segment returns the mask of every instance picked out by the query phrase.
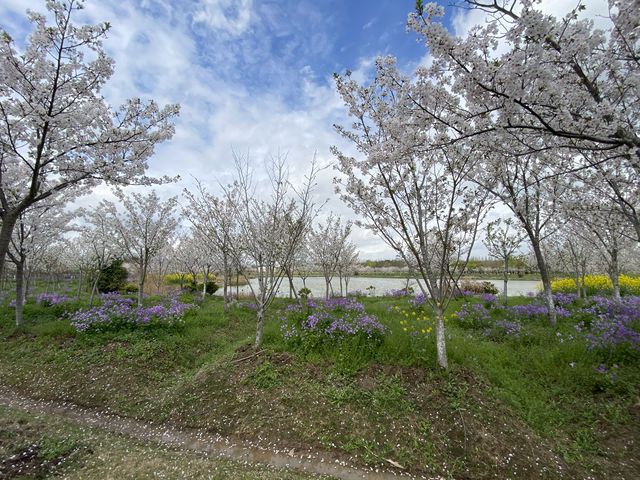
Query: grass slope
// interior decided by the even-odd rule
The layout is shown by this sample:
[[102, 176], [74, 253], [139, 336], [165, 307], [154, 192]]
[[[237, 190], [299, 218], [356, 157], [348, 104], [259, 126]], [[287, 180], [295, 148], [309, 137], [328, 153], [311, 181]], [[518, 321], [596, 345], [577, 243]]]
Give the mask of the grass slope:
[[66, 322], [56, 320], [60, 312], [29, 304], [25, 305], [26, 331], [14, 331], [10, 307], [0, 308], [0, 384], [34, 397], [67, 401], [137, 418], [182, 427], [203, 429], [272, 449], [321, 452], [354, 464], [388, 469], [397, 463], [415, 475], [440, 475], [452, 478], [639, 478], [640, 372], [635, 357], [621, 365], [615, 382], [593, 371], [600, 360], [579, 343], [558, 343], [558, 334], [568, 336], [573, 325], [561, 322], [557, 331], [533, 322], [528, 336], [518, 339], [485, 337], [451, 320], [448, 325], [451, 372], [439, 372], [435, 367], [435, 348], [430, 338], [418, 341], [404, 329], [420, 331], [425, 325], [407, 309], [406, 317], [388, 307], [406, 307], [406, 299], [363, 299], [367, 312], [375, 314], [393, 330], [376, 352], [364, 352], [358, 347], [293, 351], [281, 338], [276, 311], [267, 321], [263, 351], [255, 351], [251, 345], [255, 326], [253, 311], [236, 308], [224, 315], [220, 301], [212, 300], [187, 317], [183, 328], [78, 334]]

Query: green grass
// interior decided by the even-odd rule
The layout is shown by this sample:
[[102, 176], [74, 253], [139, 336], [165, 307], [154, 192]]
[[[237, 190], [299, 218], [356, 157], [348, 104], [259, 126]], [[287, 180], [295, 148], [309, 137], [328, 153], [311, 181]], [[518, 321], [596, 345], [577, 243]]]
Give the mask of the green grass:
[[[361, 344], [325, 345], [308, 351], [294, 350], [282, 339], [276, 308], [270, 312], [265, 327], [263, 352], [256, 352], [250, 346], [255, 334], [254, 312], [235, 308], [225, 315], [220, 299], [210, 299], [178, 329], [113, 331], [96, 334], [78, 334], [49, 310], [27, 303], [25, 310], [25, 331], [16, 332], [10, 307], [0, 307], [0, 384], [35, 397], [67, 401], [134, 417], [245, 438], [255, 438], [286, 448], [328, 450], [336, 458], [387, 468], [390, 460], [410, 467], [414, 473], [445, 476], [461, 470], [473, 478], [514, 476], [513, 464], [505, 461], [512, 452], [519, 478], [535, 478], [545, 468], [549, 478], [559, 477], [558, 464], [573, 477], [583, 477], [589, 469], [632, 478], [638, 465], [618, 460], [636, 456], [638, 413], [636, 406], [640, 393], [640, 373], [637, 357], [620, 360], [615, 382], [593, 369], [601, 363], [613, 364], [608, 356], [589, 351], [578, 341], [558, 341], [574, 332], [572, 320], [561, 320], [555, 330], [542, 321], [529, 323], [520, 339], [482, 336], [480, 329], [462, 325], [452, 314], [462, 306], [458, 299], [447, 310], [447, 346], [451, 370], [445, 373], [436, 368], [434, 334], [421, 334], [431, 325], [432, 314], [410, 308], [406, 299], [362, 298], [368, 313], [375, 315], [392, 330], [377, 349], [364, 348]], [[54, 440], [44, 451], [58, 452], [75, 445]], [[510, 303], [525, 303], [529, 299], [515, 298]], [[537, 461], [526, 452], [539, 452]]]
[[221, 457], [209, 457], [192, 452], [177, 449], [123, 435], [105, 432], [100, 429], [77, 425], [48, 415], [34, 414], [0, 406], [0, 463], [0, 478], [63, 478], [71, 480], [101, 480], [109, 478], [138, 479], [155, 479], [160, 475], [166, 478], [188, 478], [227, 479], [300, 480], [315, 477], [302, 473], [261, 465], [251, 465]]

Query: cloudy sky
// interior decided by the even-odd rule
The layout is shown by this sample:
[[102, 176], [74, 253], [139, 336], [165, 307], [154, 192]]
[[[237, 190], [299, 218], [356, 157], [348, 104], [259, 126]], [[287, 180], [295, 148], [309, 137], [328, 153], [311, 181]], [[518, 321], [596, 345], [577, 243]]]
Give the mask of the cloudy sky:
[[[102, 46], [116, 62], [115, 73], [102, 93], [108, 102], [118, 106], [125, 98], [137, 97], [162, 103], [180, 103], [181, 109], [173, 139], [159, 146], [150, 162], [150, 175], [181, 175], [179, 183], [160, 187], [162, 196], [177, 195], [194, 184], [193, 177], [200, 179], [212, 192], [232, 178], [232, 150], [249, 154], [257, 174], [262, 170], [264, 159], [279, 152], [288, 155], [292, 177], [302, 177], [315, 153], [321, 165], [330, 165], [334, 160], [328, 149], [333, 145], [348, 153], [354, 150], [334, 131], [333, 124], [350, 124], [346, 110], [334, 87], [333, 72], [354, 71], [354, 78], [364, 81], [370, 80], [376, 57], [389, 54], [395, 56], [402, 71], [410, 74], [418, 64], [428, 61], [427, 52], [415, 33], [406, 31], [406, 20], [416, 1], [411, 0], [88, 0], [74, 23], [96, 23], [108, 21], [112, 27]], [[31, 30], [25, 14], [26, 8], [45, 12], [44, 0], [0, 0], [0, 27], [10, 33], [20, 50]], [[393, 258], [393, 252], [365, 231], [355, 231], [353, 240], [360, 246], [361, 258]], [[353, 218], [333, 193], [332, 178], [337, 173], [328, 167], [321, 175], [318, 193], [319, 200], [330, 199], [325, 209]], [[447, 7], [444, 25], [461, 36], [479, 17], [466, 10]], [[548, 9], [561, 15], [578, 2], [571, 0], [554, 0]], [[589, 14], [606, 12], [604, 0], [586, 0]], [[98, 188], [88, 203], [109, 194], [108, 188]]]

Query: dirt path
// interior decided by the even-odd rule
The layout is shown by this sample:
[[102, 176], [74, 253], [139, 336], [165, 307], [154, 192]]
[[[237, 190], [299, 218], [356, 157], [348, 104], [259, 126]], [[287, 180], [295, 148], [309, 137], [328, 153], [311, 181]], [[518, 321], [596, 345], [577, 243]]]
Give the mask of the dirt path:
[[222, 456], [245, 462], [265, 464], [307, 472], [326, 475], [345, 480], [367, 479], [380, 480], [403, 478], [415, 478], [403, 473], [400, 469], [385, 471], [364, 470], [356, 468], [338, 460], [307, 452], [269, 450], [257, 448], [247, 443], [234, 441], [199, 430], [185, 430], [143, 422], [133, 419], [91, 409], [83, 408], [73, 404], [40, 400], [26, 397], [0, 386], [0, 405], [34, 413], [52, 415], [78, 424], [91, 426], [115, 433], [125, 434], [136, 438], [211, 456]]

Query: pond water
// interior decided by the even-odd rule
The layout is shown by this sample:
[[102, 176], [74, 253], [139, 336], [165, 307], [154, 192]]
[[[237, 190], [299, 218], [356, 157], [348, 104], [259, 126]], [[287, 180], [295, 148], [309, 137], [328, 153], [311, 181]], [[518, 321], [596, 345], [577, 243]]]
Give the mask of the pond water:
[[[359, 277], [353, 277], [349, 280], [348, 291], [352, 291], [359, 290], [370, 295], [383, 296], [387, 291], [402, 289], [407, 286], [407, 279], [397, 278]], [[536, 293], [538, 290], [539, 281], [525, 280], [510, 280], [508, 284], [508, 296], [515, 296], [526, 295], [531, 292]], [[325, 294], [325, 282], [323, 277], [310, 277], [306, 279], [306, 287], [312, 291], [311, 295], [315, 297], [323, 297]], [[289, 296], [289, 286], [288, 281], [285, 277], [278, 292], [278, 296], [283, 297]], [[492, 283], [497, 287], [499, 292], [502, 292], [503, 286], [503, 280], [486, 280]], [[303, 287], [302, 279], [294, 277], [294, 286], [297, 292]], [[337, 278], [332, 281], [333, 292], [340, 293], [340, 288], [339, 281]], [[240, 294], [250, 294], [250, 289], [248, 285], [239, 288]], [[409, 280], [409, 287], [413, 287], [416, 292], [420, 290], [415, 280]], [[253, 287], [257, 286], [257, 280], [251, 280]], [[215, 294], [222, 295], [222, 289], [219, 289]], [[237, 289], [233, 288], [234, 294]], [[375, 288], [370, 289], [371, 285]]]

